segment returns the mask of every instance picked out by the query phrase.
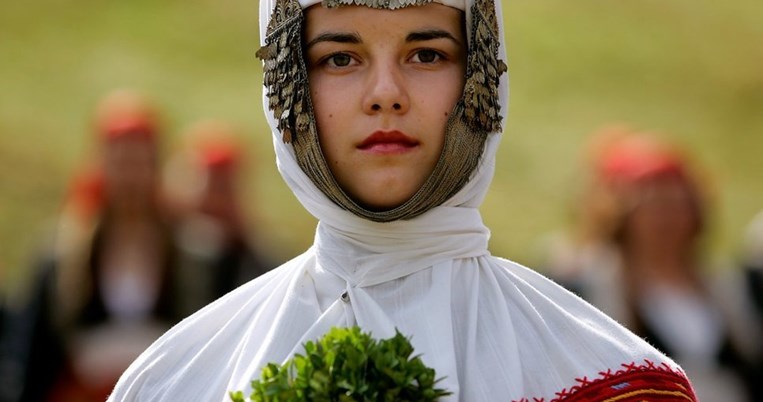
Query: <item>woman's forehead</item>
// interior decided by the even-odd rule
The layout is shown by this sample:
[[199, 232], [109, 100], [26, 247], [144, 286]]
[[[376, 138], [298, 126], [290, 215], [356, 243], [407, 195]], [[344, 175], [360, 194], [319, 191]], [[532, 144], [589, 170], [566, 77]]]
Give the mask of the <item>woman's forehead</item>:
[[308, 39], [314, 36], [321, 35], [326, 31], [344, 31], [358, 33], [375, 29], [382, 31], [391, 38], [397, 34], [407, 35], [413, 31], [440, 30], [453, 31], [453, 36], [461, 36], [461, 29], [465, 14], [459, 10], [439, 4], [433, 3], [422, 6], [408, 7], [394, 10], [380, 9], [354, 5], [335, 8], [326, 8], [319, 5], [312, 6], [305, 11], [305, 35]]

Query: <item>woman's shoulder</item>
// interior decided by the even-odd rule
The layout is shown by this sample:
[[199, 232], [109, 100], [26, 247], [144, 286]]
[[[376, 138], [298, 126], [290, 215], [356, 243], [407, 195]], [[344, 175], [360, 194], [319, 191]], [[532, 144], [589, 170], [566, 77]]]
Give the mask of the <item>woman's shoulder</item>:
[[[523, 401], [544, 400], [548, 401], [585, 400], [598, 400], [639, 393], [646, 399], [659, 396], [651, 392], [680, 394], [694, 399], [691, 386], [682, 369], [667, 356], [587, 302], [538, 272], [512, 261], [496, 258], [481, 272], [480, 287], [488, 292], [481, 291], [479, 297], [484, 299], [478, 304], [493, 311], [482, 313], [510, 323], [504, 332], [511, 333], [511, 342], [502, 341], [516, 351], [514, 358], [522, 362], [524, 383], [533, 385], [526, 387]], [[494, 339], [501, 335], [485, 335]], [[540, 370], [546, 374], [539, 377]]]
[[607, 345], [624, 353], [632, 351], [646, 351], [653, 355], [644, 357], [663, 356], [645, 341], [591, 304], [539, 272], [518, 263], [505, 259], [495, 258], [488, 277], [500, 291], [500, 296], [511, 314], [511, 319], [526, 321], [531, 325], [527, 332], [537, 331], [538, 338], [561, 343], [566, 345], [591, 343], [600, 347]]
[[256, 278], [225, 295], [180, 322], [162, 336], [137, 358], [121, 377], [109, 401], [133, 401], [214, 400], [225, 394], [241, 344], [252, 341], [249, 336], [254, 332], [251, 326], [269, 322], [267, 315], [278, 309], [272, 305], [281, 303], [301, 265], [289, 262]]

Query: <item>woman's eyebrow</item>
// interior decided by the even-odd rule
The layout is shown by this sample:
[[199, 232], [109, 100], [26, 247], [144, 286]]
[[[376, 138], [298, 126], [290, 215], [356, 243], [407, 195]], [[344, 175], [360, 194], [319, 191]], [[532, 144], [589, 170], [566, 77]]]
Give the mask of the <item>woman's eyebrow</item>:
[[415, 31], [408, 34], [406, 38], [406, 42], [424, 41], [444, 38], [449, 39], [460, 45], [462, 44], [456, 37], [449, 32], [445, 30], [437, 29], [429, 29], [425, 30]]
[[306, 44], [306, 49], [308, 49], [312, 46], [318, 43], [323, 42], [337, 42], [342, 43], [359, 44], [363, 42], [360, 37], [357, 33], [339, 32], [323, 32], [311, 40]]

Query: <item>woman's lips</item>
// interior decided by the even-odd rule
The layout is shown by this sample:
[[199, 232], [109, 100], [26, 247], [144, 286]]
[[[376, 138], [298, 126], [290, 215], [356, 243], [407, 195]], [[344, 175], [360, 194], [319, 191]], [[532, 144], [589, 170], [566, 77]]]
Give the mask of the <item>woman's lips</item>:
[[375, 131], [356, 147], [360, 150], [386, 154], [405, 152], [419, 145], [418, 141], [410, 137], [399, 131]]

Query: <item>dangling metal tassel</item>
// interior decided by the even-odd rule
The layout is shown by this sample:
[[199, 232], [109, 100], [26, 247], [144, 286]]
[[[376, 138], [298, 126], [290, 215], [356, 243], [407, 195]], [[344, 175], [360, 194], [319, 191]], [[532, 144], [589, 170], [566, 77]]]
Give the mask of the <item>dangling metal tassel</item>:
[[264, 84], [266, 88], [270, 110], [274, 111], [274, 116], [278, 121], [277, 127], [282, 134], [283, 141], [288, 144], [294, 141], [295, 136], [303, 135], [310, 129], [310, 125], [304, 123], [310, 121], [309, 107], [303, 107], [308, 103], [304, 98], [306, 91], [302, 89], [307, 86], [306, 71], [301, 53], [301, 31], [304, 17], [299, 2], [295, 0], [278, 0], [275, 6], [266, 33], [265, 45], [256, 52], [256, 56], [262, 60], [264, 65]]
[[507, 71], [507, 65], [498, 58], [498, 49], [500, 42], [498, 24], [493, 0], [477, 0], [472, 7], [472, 36], [470, 42], [470, 49], [467, 64], [467, 75], [464, 94], [465, 114], [469, 124], [479, 131], [489, 133], [501, 131], [501, 121], [498, 89], [501, 75]]

